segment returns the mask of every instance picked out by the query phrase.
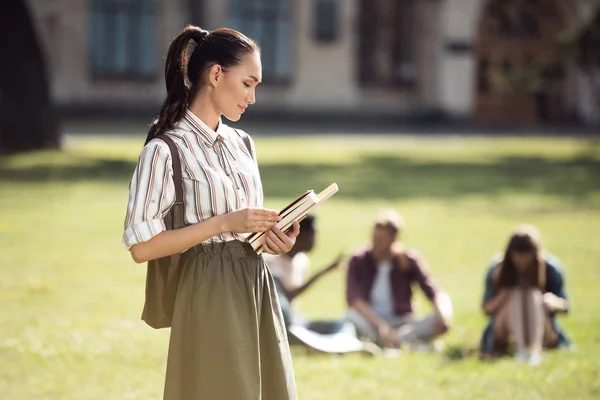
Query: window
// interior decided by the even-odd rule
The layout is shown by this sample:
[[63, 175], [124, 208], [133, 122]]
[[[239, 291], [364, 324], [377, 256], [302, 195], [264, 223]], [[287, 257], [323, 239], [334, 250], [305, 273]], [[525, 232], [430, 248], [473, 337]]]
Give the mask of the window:
[[285, 82], [290, 79], [291, 69], [290, 65], [291, 53], [291, 0], [230, 0], [230, 23], [231, 27], [242, 32], [258, 42], [262, 50], [263, 79], [266, 83], [273, 82]]
[[541, 5], [542, 3], [537, 0], [528, 0], [512, 1], [500, 0], [492, 3], [489, 7], [489, 11], [492, 16], [497, 21], [499, 34], [506, 37], [518, 39], [533, 39], [539, 37], [540, 33], [540, 16], [546, 15], [552, 11], [548, 8]]
[[157, 70], [156, 59], [156, 19], [155, 0], [91, 0], [91, 13], [89, 27], [90, 53], [90, 71], [93, 78], [100, 79], [113, 79], [142, 80], [155, 78]]
[[314, 41], [324, 43], [334, 42], [337, 38], [339, 29], [338, 14], [338, 3], [332, 0], [317, 0], [315, 4], [314, 15], [314, 24], [313, 28], [314, 34]]
[[414, 83], [415, 77], [415, 70], [413, 52], [414, 28], [414, 0], [361, 0], [359, 12], [359, 46], [358, 50], [359, 80], [363, 85], [410, 85]]

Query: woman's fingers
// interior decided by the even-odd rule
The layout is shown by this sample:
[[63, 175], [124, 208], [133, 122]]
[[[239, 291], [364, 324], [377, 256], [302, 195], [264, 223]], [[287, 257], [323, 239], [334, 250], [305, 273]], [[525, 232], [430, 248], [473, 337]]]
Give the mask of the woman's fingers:
[[291, 232], [287, 233], [287, 236], [290, 238], [295, 238], [299, 235], [300, 231], [300, 225], [298, 222], [294, 222], [293, 225], [293, 229]]
[[287, 238], [278, 228], [274, 227], [274, 228], [270, 229], [268, 233], [267, 234], [270, 239], [271, 239], [272, 243], [276, 245], [279, 249], [285, 249], [286, 245], [285, 239], [287, 239]]
[[265, 240], [265, 243], [272, 254], [280, 254], [284, 252], [281, 241], [277, 239], [273, 232], [274, 231], [270, 230], [267, 233]]
[[251, 226], [257, 228], [265, 228], [269, 229], [274, 227], [276, 226], [276, 222], [266, 221], [251, 221]]
[[276, 211], [265, 209], [253, 209], [251, 215], [253, 232], [266, 232], [265, 239], [263, 246], [263, 251], [272, 254], [280, 254], [285, 253], [291, 250], [295, 243], [295, 238], [300, 234], [300, 227], [298, 222], [293, 223], [291, 232], [285, 233], [276, 227], [277, 222], [281, 219]]
[[274, 254], [272, 250], [269, 248], [267, 243], [265, 239], [265, 242], [263, 243], [262, 250], [264, 253], [273, 254]]
[[257, 221], [262, 221], [277, 222], [281, 220], [278, 212], [274, 210], [266, 209], [252, 209], [250, 215], [250, 219]]
[[295, 238], [290, 237], [280, 230], [275, 227], [271, 229], [267, 234], [270, 235], [271, 239], [283, 253], [287, 252], [291, 250], [295, 243]]

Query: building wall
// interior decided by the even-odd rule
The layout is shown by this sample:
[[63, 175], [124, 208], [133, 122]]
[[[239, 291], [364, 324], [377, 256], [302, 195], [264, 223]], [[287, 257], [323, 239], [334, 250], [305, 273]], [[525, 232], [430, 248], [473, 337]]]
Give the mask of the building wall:
[[[474, 0], [443, 0], [440, 22], [442, 31], [440, 42], [440, 66], [438, 70], [440, 107], [450, 116], [473, 118], [476, 114], [478, 105], [477, 93], [478, 59], [476, 49], [482, 15], [488, 1]], [[593, 97], [590, 92], [590, 85], [585, 83], [581, 73], [567, 60], [563, 60], [565, 66], [566, 78], [564, 82], [564, 87], [559, 106], [563, 108], [563, 120], [572, 115], [577, 116], [586, 122], [591, 123], [600, 119], [598, 106], [593, 103]], [[591, 8], [579, 7], [578, 16], [567, 16], [567, 24], [572, 24], [591, 15]], [[498, 116], [504, 121], [510, 123], [519, 123], [532, 118], [522, 115], [503, 114]], [[460, 50], [451, 50], [452, 46]]]
[[[372, 109], [399, 111], [417, 106], [427, 107], [438, 102], [436, 65], [439, 55], [436, 49], [437, 33], [436, 25], [427, 23], [431, 12], [435, 15], [436, 2], [420, 5], [417, 11], [420, 19], [418, 47], [415, 51], [418, 75], [418, 84], [414, 89], [362, 88], [357, 80], [357, 0], [339, 1], [339, 35], [337, 41], [325, 44], [316, 43], [313, 38], [314, 0], [294, 0], [292, 79], [288, 83], [264, 85], [260, 88], [257, 108], [311, 111], [327, 111]], [[156, 79], [150, 81], [104, 80], [94, 80], [90, 75], [88, 61], [88, 32], [90, 8], [90, 0], [28, 0], [37, 23], [49, 63], [52, 85], [52, 93], [59, 104], [70, 105], [120, 104], [136, 106], [152, 106], [160, 103], [164, 96], [162, 69], [169, 42], [186, 23], [187, 0], [158, 0], [158, 19], [155, 32], [157, 45], [156, 60], [157, 66]], [[209, 30], [228, 25], [228, 0], [215, 1], [205, 1], [203, 20]]]
[[[480, 17], [485, 2], [478, 0], [459, 0], [415, 1], [414, 65], [416, 73], [415, 84], [409, 87], [363, 86], [358, 79], [358, 57], [359, 21], [358, 0], [339, 0], [339, 40], [324, 44], [317, 43], [313, 38], [314, 0], [293, 0], [292, 69], [289, 82], [262, 85], [257, 95], [257, 108], [272, 110], [334, 112], [338, 111], [356, 113], [377, 111], [387, 113], [406, 114], [416, 110], [441, 110], [454, 117], [473, 117], [476, 106], [477, 56], [475, 52]], [[127, 81], [93, 80], [90, 75], [88, 37], [91, 0], [28, 0], [46, 52], [52, 83], [52, 93], [59, 104], [70, 106], [118, 105], [156, 109], [165, 95], [163, 75], [164, 59], [170, 41], [189, 20], [189, 0], [157, 0], [156, 47], [156, 79], [141, 81]], [[575, 112], [589, 116], [595, 114], [583, 92], [587, 87], [575, 73], [570, 72], [565, 84], [565, 103]], [[203, 0], [202, 20], [208, 30], [228, 25], [230, 0]]]
[[157, 22], [155, 34], [157, 39], [156, 63], [159, 67], [156, 73], [156, 79], [150, 81], [104, 80], [91, 79], [89, 61], [88, 33], [90, 6], [88, 0], [29, 0], [30, 8], [37, 22], [37, 29], [47, 55], [53, 96], [59, 104], [77, 105], [114, 103], [142, 105], [159, 103], [164, 96], [164, 82], [162, 78], [163, 58], [168, 48], [169, 38], [173, 38], [182, 25], [182, 14], [176, 10], [184, 7], [184, 0], [160, 0], [158, 4], [160, 17]]
[[441, 26], [441, 46], [440, 67], [438, 71], [440, 107], [453, 117], [471, 117], [475, 106], [474, 92], [475, 94], [476, 57], [473, 51], [477, 33], [477, 24], [482, 8], [482, 0], [445, 0], [442, 7]]
[[288, 104], [292, 107], [306, 109], [342, 109], [353, 108], [360, 104], [360, 94], [356, 83], [354, 54], [356, 39], [354, 28], [355, 12], [354, 2], [350, 1], [340, 2], [339, 29], [339, 35], [338, 40], [332, 43], [323, 44], [315, 43], [312, 33], [312, 21], [314, 14], [313, 1], [298, 1], [294, 4], [296, 18], [294, 22], [295, 26], [294, 44], [295, 50], [293, 63], [294, 71]]

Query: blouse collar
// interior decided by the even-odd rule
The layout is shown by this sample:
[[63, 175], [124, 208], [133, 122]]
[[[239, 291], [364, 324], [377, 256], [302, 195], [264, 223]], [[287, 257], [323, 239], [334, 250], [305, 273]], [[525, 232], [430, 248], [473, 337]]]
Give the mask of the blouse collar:
[[227, 138], [227, 130], [224, 124], [222, 122], [220, 117], [218, 121], [216, 130], [211, 129], [211, 128], [193, 113], [188, 109], [184, 117], [185, 122], [191, 127], [194, 132], [200, 135], [212, 145], [220, 138], [225, 139]]

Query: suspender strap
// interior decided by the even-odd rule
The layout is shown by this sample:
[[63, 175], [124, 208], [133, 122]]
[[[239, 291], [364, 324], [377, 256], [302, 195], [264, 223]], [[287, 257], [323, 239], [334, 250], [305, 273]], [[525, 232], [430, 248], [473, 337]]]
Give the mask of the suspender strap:
[[254, 154], [253, 154], [250, 142], [250, 140], [247, 134], [242, 134], [238, 129], [234, 129], [238, 135], [239, 136], [242, 138], [250, 156], [254, 159]]

